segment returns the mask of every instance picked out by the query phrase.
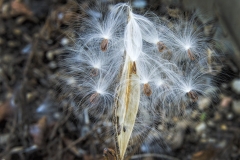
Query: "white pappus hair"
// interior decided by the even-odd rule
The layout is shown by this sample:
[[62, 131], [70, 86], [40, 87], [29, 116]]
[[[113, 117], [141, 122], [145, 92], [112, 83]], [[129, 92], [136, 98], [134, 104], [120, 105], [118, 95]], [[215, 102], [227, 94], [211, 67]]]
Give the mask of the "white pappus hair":
[[[205, 89], [211, 86], [209, 72], [204, 72], [211, 64], [208, 63], [209, 56], [207, 52], [210, 45], [201, 30], [194, 28], [194, 17], [189, 21], [182, 20], [171, 22], [174, 25], [170, 28], [155, 15], [151, 13], [141, 15], [134, 13], [130, 5], [125, 3], [121, 3], [111, 7], [108, 11], [99, 12], [100, 17], [93, 17], [81, 18], [81, 24], [83, 29], [78, 33], [78, 37], [74, 46], [69, 49], [69, 53], [64, 62], [68, 74], [74, 78], [75, 88], [67, 87], [68, 90], [74, 92], [77, 103], [76, 109], [80, 111], [85, 108], [89, 108], [89, 113], [96, 118], [101, 118], [102, 116], [118, 118], [119, 131], [118, 135], [121, 136], [126, 130], [131, 136], [135, 135], [140, 136], [145, 130], [140, 129], [144, 126], [144, 118], [146, 118], [146, 125], [151, 123], [149, 121], [156, 118], [150, 118], [145, 114], [155, 115], [151, 117], [158, 117], [163, 112], [168, 112], [170, 104], [177, 112], [182, 105], [187, 105], [198, 100], [199, 95], [205, 95]], [[125, 144], [121, 144], [121, 139], [119, 137], [120, 159], [123, 159], [126, 148]], [[135, 113], [131, 115], [134, 120], [128, 120], [128, 113], [131, 106]], [[124, 136], [126, 139], [130, 138], [129, 134]], [[151, 131], [146, 126], [146, 133]], [[158, 133], [159, 131], [153, 132]]]

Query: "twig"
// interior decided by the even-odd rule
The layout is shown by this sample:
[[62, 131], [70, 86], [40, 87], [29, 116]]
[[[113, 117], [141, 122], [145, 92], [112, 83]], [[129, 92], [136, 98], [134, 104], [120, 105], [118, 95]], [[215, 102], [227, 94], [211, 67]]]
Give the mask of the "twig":
[[83, 137], [80, 137], [69, 145], [64, 149], [63, 150], [62, 152], [64, 153], [65, 152], [75, 145], [81, 142], [86, 139], [86, 138], [94, 133], [94, 131], [96, 131], [98, 129], [99, 125], [97, 125]]

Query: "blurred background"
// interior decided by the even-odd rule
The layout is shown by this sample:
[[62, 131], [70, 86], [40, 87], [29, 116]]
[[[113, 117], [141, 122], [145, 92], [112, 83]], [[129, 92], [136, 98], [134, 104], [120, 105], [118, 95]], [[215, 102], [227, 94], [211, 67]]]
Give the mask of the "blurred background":
[[[74, 78], [64, 74], [61, 64], [63, 55], [67, 54], [64, 49], [68, 46], [73, 44], [76, 28], [81, 26], [78, 22], [79, 16], [84, 16], [83, 10], [88, 10], [93, 6], [100, 4], [109, 5], [125, 1], [99, 0], [89, 0], [0, 0], [0, 160], [43, 160], [88, 160], [103, 159], [103, 148], [114, 148], [114, 140], [112, 135], [109, 131], [112, 127], [111, 122], [102, 121], [92, 122], [87, 110], [83, 113], [76, 113], [76, 103], [73, 99], [72, 93], [65, 92], [62, 88], [74, 85]], [[132, 0], [131, 4], [136, 11], [142, 13], [149, 11], [167, 19], [176, 19], [179, 15], [196, 14], [205, 35], [210, 37], [216, 42], [215, 46], [219, 56], [219, 62], [218, 71], [215, 77], [216, 82], [213, 88], [216, 94], [208, 97], [201, 97], [196, 108], [187, 119], [175, 117], [167, 122], [167, 126], [157, 125], [157, 129], [162, 130], [162, 135], [156, 135], [150, 132], [145, 135], [152, 138], [142, 139], [140, 144], [139, 139], [135, 140], [129, 150], [129, 156], [125, 159], [167, 160], [240, 160], [240, 79], [239, 75], [240, 63], [240, 22], [239, 18], [240, 0]], [[108, 159], [114, 159], [110, 154]], [[70, 84], [63, 87], [62, 84]]]

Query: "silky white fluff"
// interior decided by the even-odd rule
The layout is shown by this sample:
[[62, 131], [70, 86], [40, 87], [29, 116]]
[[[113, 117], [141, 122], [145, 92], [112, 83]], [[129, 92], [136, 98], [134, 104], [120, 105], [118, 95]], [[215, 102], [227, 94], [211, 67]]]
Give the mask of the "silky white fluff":
[[[139, 136], [146, 133], [151, 130], [157, 130], [146, 126], [153, 121], [162, 121], [151, 117], [158, 117], [161, 113], [178, 112], [182, 106], [197, 101], [199, 95], [204, 96], [207, 88], [211, 86], [212, 59], [208, 49], [213, 50], [207, 39], [202, 32], [201, 28], [197, 28], [193, 18], [188, 21], [182, 19], [171, 22], [172, 27], [168, 27], [167, 22], [163, 22], [155, 15], [151, 13], [141, 15], [134, 13], [130, 5], [123, 2], [112, 7], [107, 11], [105, 10], [99, 13], [100, 17], [93, 17], [81, 18], [81, 30], [78, 38], [74, 46], [69, 49], [69, 53], [63, 64], [68, 74], [74, 78], [74, 88], [66, 82], [67, 86], [66, 89], [74, 94], [77, 104], [76, 109], [81, 111], [85, 108], [89, 108], [89, 113], [96, 118], [101, 118], [103, 115], [108, 118], [113, 116], [114, 104], [117, 100], [117, 87], [127, 85], [129, 79], [121, 82], [120, 77], [123, 70], [123, 66], [127, 55], [136, 65], [136, 73], [139, 77], [141, 91], [140, 97], [139, 112], [137, 117], [133, 135]], [[150, 114], [150, 117], [144, 114]]]

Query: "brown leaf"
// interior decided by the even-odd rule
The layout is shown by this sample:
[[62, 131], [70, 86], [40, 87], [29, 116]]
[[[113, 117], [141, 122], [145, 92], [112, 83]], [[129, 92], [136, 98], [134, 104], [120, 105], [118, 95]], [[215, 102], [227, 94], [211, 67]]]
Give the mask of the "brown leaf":
[[12, 111], [13, 111], [9, 101], [4, 102], [6, 103], [0, 104], [0, 122], [4, 119], [10, 115], [11, 115]]
[[41, 146], [43, 143], [45, 139], [45, 135], [47, 127], [47, 118], [48, 117], [44, 116], [42, 118], [38, 120], [37, 124], [34, 125], [30, 127], [30, 134], [32, 135], [34, 143], [35, 144], [39, 146]]
[[33, 14], [33, 12], [23, 3], [18, 0], [13, 0], [15, 1], [11, 2], [11, 6], [13, 13], [18, 14], [23, 14], [28, 16], [32, 16]]
[[230, 97], [223, 97], [220, 104], [221, 107], [225, 108], [229, 107], [232, 101], [232, 98]]
[[205, 150], [199, 151], [193, 154], [192, 159], [193, 160], [213, 160], [216, 154], [216, 150], [212, 148], [210, 148]]

